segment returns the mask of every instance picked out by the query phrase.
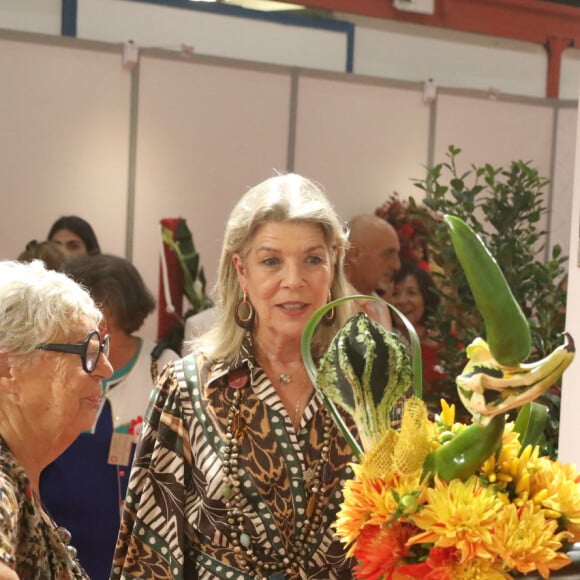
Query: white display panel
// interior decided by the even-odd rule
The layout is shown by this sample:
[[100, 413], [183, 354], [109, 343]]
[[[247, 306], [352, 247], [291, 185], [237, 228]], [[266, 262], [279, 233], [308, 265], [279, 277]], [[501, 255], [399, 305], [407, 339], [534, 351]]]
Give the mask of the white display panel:
[[273, 174], [274, 170], [284, 170], [286, 166], [289, 126], [290, 76], [269, 71], [171, 61], [144, 57], [140, 61], [139, 83], [138, 146], [137, 150], [133, 260], [151, 288], [156, 290], [159, 278], [160, 218], [185, 217], [193, 234], [210, 286], [214, 283], [225, 223], [234, 204], [247, 189]]
[[363, 78], [353, 80], [329, 75], [329, 78], [302, 76], [299, 82], [296, 133], [295, 170], [322, 182], [341, 215], [346, 221], [358, 213], [371, 213], [393, 193], [398, 192], [403, 196], [416, 195], [410, 178], [423, 176], [423, 168], [427, 161], [429, 137], [429, 106], [423, 103], [421, 91], [417, 85], [394, 86], [386, 83], [375, 83]]
[[0, 189], [3, 201], [0, 222], [0, 253], [2, 258], [15, 258], [31, 239], [44, 239], [53, 221], [64, 214], [78, 214], [93, 225], [104, 252], [123, 253], [125, 249], [129, 140], [130, 73], [122, 68], [120, 54], [103, 50], [81, 50], [77, 47], [53, 45], [0, 39], [0, 85], [2, 89], [2, 106], [0, 110]]

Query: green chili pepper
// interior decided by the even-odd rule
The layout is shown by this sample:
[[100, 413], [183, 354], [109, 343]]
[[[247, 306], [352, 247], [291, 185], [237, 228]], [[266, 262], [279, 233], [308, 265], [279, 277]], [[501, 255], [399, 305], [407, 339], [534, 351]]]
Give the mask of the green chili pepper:
[[[492, 356], [500, 365], [507, 366], [518, 365], [528, 357], [531, 349], [531, 334], [528, 323], [509, 286], [499, 266], [482, 241], [466, 223], [456, 216], [446, 215], [444, 219], [450, 229], [451, 240], [460, 263], [463, 269], [478, 308], [484, 320], [488, 346]], [[448, 442], [427, 456], [424, 465], [425, 473], [436, 474], [446, 481], [450, 481], [455, 478], [466, 479], [477, 472], [486, 459], [500, 447], [505, 424], [505, 413], [493, 417], [487, 425], [472, 424]]]
[[450, 236], [457, 256], [466, 276], [477, 306], [484, 320], [486, 332], [486, 339], [493, 357], [502, 365], [509, 366], [515, 365], [527, 359], [531, 349], [531, 332], [526, 318], [516, 300], [500, 268], [481, 240], [467, 224], [456, 216], [446, 215], [444, 219], [450, 229]]
[[424, 473], [436, 474], [447, 482], [457, 478], [464, 480], [475, 474], [487, 458], [498, 449], [501, 444], [505, 423], [505, 413], [493, 418], [487, 426], [483, 427], [477, 424], [473, 424], [466, 428], [458, 434], [448, 443], [444, 444], [426, 457], [423, 467]]

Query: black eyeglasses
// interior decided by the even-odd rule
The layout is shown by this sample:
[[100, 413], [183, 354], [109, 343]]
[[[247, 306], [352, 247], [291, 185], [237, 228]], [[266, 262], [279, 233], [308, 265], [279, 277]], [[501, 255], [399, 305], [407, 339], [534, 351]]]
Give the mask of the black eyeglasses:
[[47, 343], [39, 345], [35, 348], [48, 351], [67, 353], [80, 355], [84, 371], [88, 373], [92, 373], [96, 367], [101, 353], [108, 357], [110, 342], [110, 338], [107, 333], [102, 339], [98, 331], [95, 330], [90, 332], [82, 343], [71, 344], [53, 343]]

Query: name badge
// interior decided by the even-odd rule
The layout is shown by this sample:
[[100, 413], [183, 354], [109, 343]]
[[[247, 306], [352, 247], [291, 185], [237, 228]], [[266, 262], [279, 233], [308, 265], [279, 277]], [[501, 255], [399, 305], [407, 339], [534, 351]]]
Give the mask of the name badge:
[[132, 434], [113, 432], [108, 457], [108, 463], [112, 465], [119, 465], [128, 466], [130, 458], [132, 442]]

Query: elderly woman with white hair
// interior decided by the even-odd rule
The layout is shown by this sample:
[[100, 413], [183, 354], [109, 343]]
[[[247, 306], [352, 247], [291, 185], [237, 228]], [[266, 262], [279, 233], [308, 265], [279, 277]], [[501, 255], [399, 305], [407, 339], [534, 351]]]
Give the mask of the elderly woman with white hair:
[[41, 471], [73, 443], [82, 431], [92, 426], [102, 399], [101, 380], [113, 374], [107, 357], [109, 340], [99, 332], [102, 315], [87, 292], [66, 275], [47, 270], [40, 261], [25, 263], [5, 261], [0, 264], [0, 579], [82, 579], [89, 578], [76, 558], [68, 532], [57, 525], [43, 507], [39, 495], [39, 480]]
[[[235, 206], [227, 223], [218, 275], [216, 321], [212, 329], [197, 342], [195, 352], [167, 366], [153, 394], [133, 467], [111, 578], [240, 579], [345, 579], [352, 578], [353, 561], [347, 557], [332, 527], [341, 502], [342, 483], [351, 476], [352, 451], [312, 386], [302, 359], [300, 343], [304, 327], [315, 311], [329, 301], [353, 293], [342, 271], [347, 240], [341, 222], [321, 189], [306, 178], [291, 173], [270, 178], [248, 191]], [[315, 333], [313, 356], [320, 356], [352, 312], [347, 301], [330, 311]]]

